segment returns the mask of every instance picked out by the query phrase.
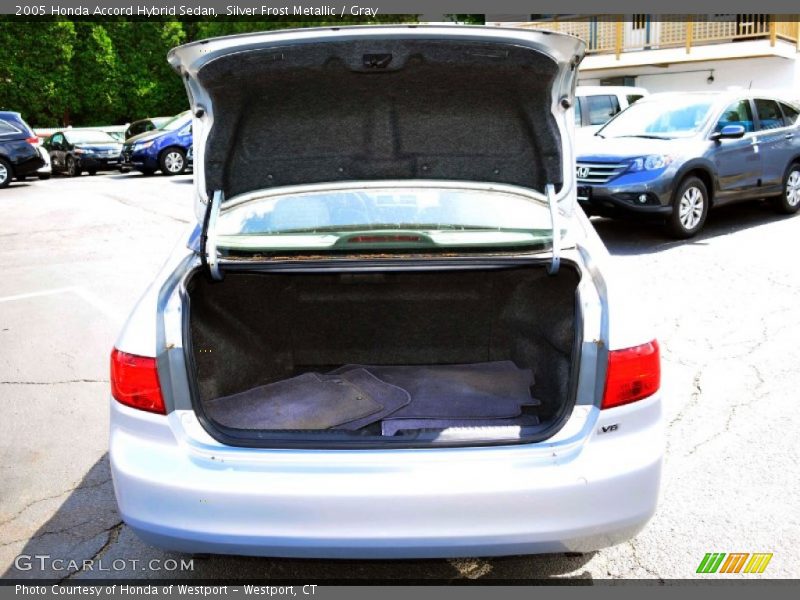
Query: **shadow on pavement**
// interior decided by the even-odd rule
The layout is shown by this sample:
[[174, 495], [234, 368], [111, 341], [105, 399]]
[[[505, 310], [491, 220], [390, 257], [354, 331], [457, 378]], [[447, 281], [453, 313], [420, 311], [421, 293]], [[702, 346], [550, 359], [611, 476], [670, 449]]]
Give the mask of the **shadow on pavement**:
[[670, 238], [660, 223], [633, 219], [592, 218], [592, 223], [612, 255], [633, 255], [659, 252], [683, 245], [704, 245], [710, 242], [713, 238], [768, 224], [795, 216], [778, 214], [768, 201], [752, 201], [713, 209], [709, 214], [703, 229], [696, 237], [686, 240], [677, 240]]
[[[194, 557], [191, 570], [155, 570], [149, 567], [154, 560], [162, 566], [171, 558], [179, 563], [192, 558], [187, 555], [162, 551], [145, 544], [121, 521], [116, 508], [107, 455], [103, 455], [54, 514], [28, 541], [2, 577], [6, 579], [40, 579], [56, 580], [79, 579], [212, 579], [217, 580], [274, 579], [312, 581], [320, 580], [415, 581], [426, 580], [441, 582], [496, 579], [523, 581], [555, 578], [578, 583], [592, 579], [588, 571], [576, 572], [590, 561], [594, 553], [575, 555], [556, 554], [479, 559], [425, 560], [332, 560], [286, 559], [226, 556]], [[46, 560], [35, 557], [48, 556]], [[84, 561], [91, 561], [88, 568]]]

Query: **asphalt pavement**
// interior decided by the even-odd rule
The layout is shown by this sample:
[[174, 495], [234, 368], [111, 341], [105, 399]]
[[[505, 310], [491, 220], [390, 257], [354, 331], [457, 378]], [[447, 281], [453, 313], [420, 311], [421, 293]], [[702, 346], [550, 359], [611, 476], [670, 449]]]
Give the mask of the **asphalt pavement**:
[[687, 242], [669, 241], [655, 225], [594, 219], [595, 226], [617, 262], [639, 286], [642, 311], [652, 315], [661, 345], [668, 448], [660, 504], [649, 526], [631, 542], [587, 554], [413, 561], [328, 561], [210, 556], [193, 558], [190, 569], [174, 568], [188, 557], [162, 552], [142, 542], [118, 519], [107, 460], [108, 412], [108, 356], [128, 313], [184, 231], [194, 223], [191, 176], [174, 177], [108, 174], [17, 183], [0, 192], [0, 571], [4, 578], [72, 579], [123, 576], [148, 578], [425, 579], [647, 578], [657, 581], [697, 577], [696, 569], [706, 552], [773, 552], [765, 575], [735, 575], [739, 577], [797, 578], [800, 573], [800, 494], [797, 393], [800, 388], [800, 268], [800, 217], [779, 217], [765, 203], [750, 203], [712, 212], [702, 235]]

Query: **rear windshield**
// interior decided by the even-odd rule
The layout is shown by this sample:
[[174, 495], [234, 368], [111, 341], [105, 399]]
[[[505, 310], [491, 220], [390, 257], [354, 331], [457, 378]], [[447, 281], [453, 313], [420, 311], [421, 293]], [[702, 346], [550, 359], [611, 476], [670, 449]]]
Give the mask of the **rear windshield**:
[[29, 127], [22, 121], [12, 117], [0, 117], [0, 137], [7, 138], [24, 138], [31, 137], [33, 134]]
[[297, 241], [297, 235], [303, 236], [304, 244], [319, 247], [361, 243], [371, 245], [456, 245], [522, 243], [542, 243], [551, 240], [550, 216], [547, 206], [533, 198], [506, 192], [437, 188], [393, 188], [388, 187], [300, 193], [252, 200], [221, 212], [217, 226], [218, 235], [247, 237], [258, 236], [258, 246], [281, 247]]

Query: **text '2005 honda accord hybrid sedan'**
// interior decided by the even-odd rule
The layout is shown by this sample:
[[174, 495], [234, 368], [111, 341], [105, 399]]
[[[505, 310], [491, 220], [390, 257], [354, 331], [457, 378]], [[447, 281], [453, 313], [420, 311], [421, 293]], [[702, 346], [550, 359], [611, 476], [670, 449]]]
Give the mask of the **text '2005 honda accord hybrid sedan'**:
[[533, 31], [434, 26], [313, 29], [222, 38], [176, 48], [168, 58], [186, 82], [194, 118], [197, 228], [170, 260], [135, 308], [113, 351], [110, 456], [121, 517], [147, 542], [176, 551], [302, 557], [446, 557], [592, 550], [627, 540], [644, 526], [656, 508], [663, 455], [658, 344], [622, 304], [632, 297], [611, 274], [607, 252], [575, 201], [572, 95], [583, 46], [576, 38]]

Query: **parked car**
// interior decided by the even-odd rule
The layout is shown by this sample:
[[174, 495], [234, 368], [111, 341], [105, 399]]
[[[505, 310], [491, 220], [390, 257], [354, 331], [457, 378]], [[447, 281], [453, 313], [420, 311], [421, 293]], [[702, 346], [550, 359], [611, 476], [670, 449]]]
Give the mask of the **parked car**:
[[576, 128], [581, 128], [581, 133], [589, 132], [593, 133], [614, 116], [638, 100], [648, 95], [648, 91], [644, 88], [627, 86], [577, 86], [576, 91], [576, 97], [574, 114]]
[[588, 213], [610, 216], [631, 214], [665, 218], [669, 231], [677, 238], [693, 237], [702, 229], [710, 208], [748, 199], [769, 197], [780, 212], [793, 213], [800, 209], [800, 133], [798, 129], [799, 106], [771, 98], [740, 92], [657, 94], [641, 100], [611, 121], [579, 148], [577, 166], [578, 198]]
[[146, 175], [151, 175], [159, 170], [165, 175], [176, 175], [183, 174], [192, 163], [189, 151], [192, 145], [192, 117], [188, 110], [174, 117], [166, 123], [159, 129], [143, 133], [126, 140], [123, 150], [123, 158], [122, 171], [135, 169]]
[[38, 150], [39, 140], [18, 112], [0, 111], [0, 189], [7, 187], [11, 182], [13, 178], [23, 179], [29, 174], [34, 173], [45, 164]]
[[569, 108], [552, 98], [570, 99], [584, 44], [575, 37], [536, 31], [450, 26], [286, 30], [207, 40], [173, 49], [168, 59], [190, 88], [195, 104], [195, 231], [175, 252], [135, 308], [111, 355], [110, 462], [120, 515], [145, 541], [178, 551], [282, 556], [392, 558], [586, 551], [627, 540], [644, 526], [656, 508], [663, 450], [658, 344], [625, 303], [636, 300], [609, 268], [608, 252], [576, 203]]
[[71, 177], [79, 176], [86, 170], [90, 175], [94, 175], [101, 170], [113, 170], [118, 168], [121, 160], [122, 144], [107, 133], [99, 130], [77, 129], [56, 132], [48, 138], [44, 144], [50, 154], [53, 172], [64, 172]]
[[154, 117], [150, 118], [140, 119], [129, 124], [124, 133], [124, 139], [127, 140], [135, 136], [154, 130], [159, 129], [171, 120], [173, 117]]

